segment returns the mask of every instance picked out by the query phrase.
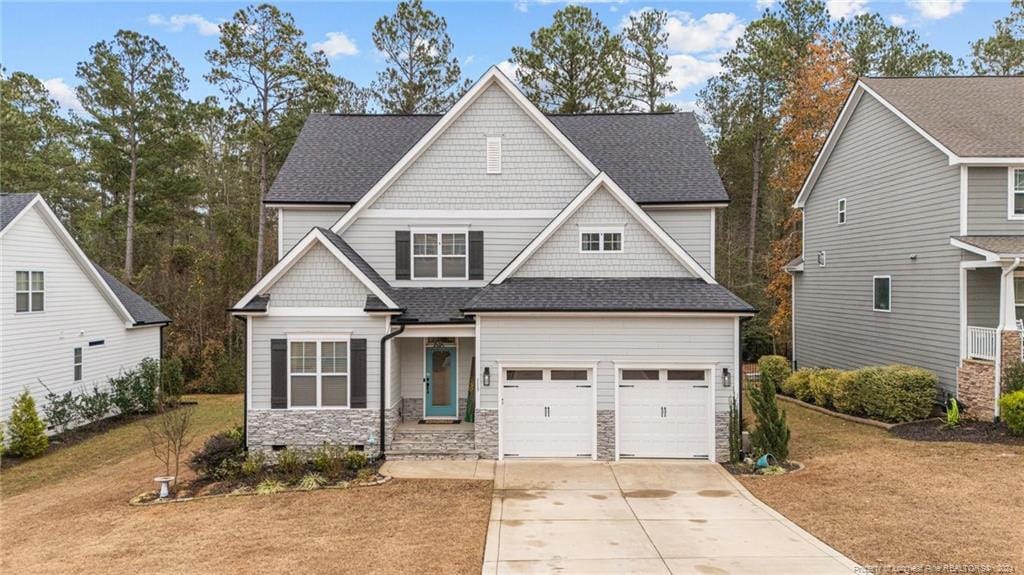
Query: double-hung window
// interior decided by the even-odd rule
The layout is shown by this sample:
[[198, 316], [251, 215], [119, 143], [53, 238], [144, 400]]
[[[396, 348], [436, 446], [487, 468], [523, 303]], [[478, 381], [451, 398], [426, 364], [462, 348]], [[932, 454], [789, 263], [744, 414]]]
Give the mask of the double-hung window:
[[289, 408], [332, 408], [347, 407], [349, 403], [349, 341], [342, 339], [309, 339], [289, 340]]
[[891, 312], [891, 276], [874, 276], [873, 281], [873, 311]]
[[16, 308], [16, 313], [36, 312], [40, 312], [44, 310], [44, 272], [40, 271], [22, 271], [17, 271], [15, 280]]
[[73, 381], [78, 382], [82, 380], [83, 374], [83, 348], [79, 347], [75, 347], [73, 353]]
[[1024, 219], [1024, 168], [1011, 168], [1009, 171], [1009, 198], [1008, 217], [1011, 219]]
[[580, 233], [580, 251], [584, 253], [599, 252], [623, 252], [623, 232], [621, 228], [613, 229], [587, 228], [581, 228]]
[[448, 231], [428, 232], [414, 231], [412, 235], [412, 279], [467, 279], [468, 275], [467, 238], [467, 231]]

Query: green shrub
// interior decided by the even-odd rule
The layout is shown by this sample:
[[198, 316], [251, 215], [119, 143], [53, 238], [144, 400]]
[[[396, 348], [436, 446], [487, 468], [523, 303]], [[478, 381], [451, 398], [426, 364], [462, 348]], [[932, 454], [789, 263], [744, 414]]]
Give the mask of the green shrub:
[[224, 431], [211, 436], [206, 440], [201, 448], [193, 452], [187, 465], [200, 476], [215, 479], [225, 479], [234, 477], [240, 472], [245, 456], [241, 440], [231, 431]]
[[286, 476], [293, 477], [299, 473], [304, 466], [304, 462], [303, 458], [299, 452], [289, 448], [278, 452], [276, 464], [279, 471]]
[[137, 403], [133, 391], [133, 386], [132, 379], [137, 376], [134, 371], [127, 371], [109, 379], [111, 402], [117, 410], [119, 414], [126, 415], [132, 414], [138, 411]]
[[757, 425], [751, 434], [751, 441], [758, 455], [770, 453], [782, 462], [788, 459], [788, 444], [790, 437], [790, 431], [787, 424], [785, 413], [778, 408], [775, 388], [770, 381], [761, 381], [759, 385], [751, 386], [749, 398], [752, 409], [757, 419]]
[[891, 422], [903, 422], [924, 419], [931, 413], [936, 396], [937, 377], [929, 371], [909, 366], [894, 365], [879, 367], [868, 367], [845, 373], [838, 379], [833, 399], [834, 408], [843, 413]]
[[7, 455], [5, 439], [5, 434], [4, 430], [6, 426], [5, 422], [0, 421], [0, 457], [3, 457]]
[[809, 379], [809, 385], [811, 396], [815, 404], [824, 407], [832, 407], [837, 384], [841, 371], [836, 369], [821, 369], [812, 373]]
[[48, 446], [48, 439], [45, 433], [46, 429], [36, 410], [35, 402], [26, 388], [17, 398], [13, 406], [8, 424], [9, 439], [7, 445], [7, 451], [12, 455], [27, 458], [37, 457], [45, 452]]
[[368, 457], [366, 453], [362, 451], [358, 451], [353, 449], [350, 449], [344, 453], [344, 463], [345, 467], [351, 470], [356, 471], [360, 470], [366, 467], [368, 463]]
[[345, 455], [346, 453], [344, 449], [336, 445], [325, 443], [313, 452], [311, 460], [314, 468], [320, 473], [329, 478], [335, 479], [341, 476], [346, 466]]
[[256, 488], [256, 493], [262, 495], [273, 494], [283, 490], [285, 486], [283, 483], [277, 480], [268, 478], [259, 483]]
[[140, 364], [132, 381], [132, 391], [138, 411], [142, 413], [152, 413], [156, 411], [158, 405], [160, 377], [160, 365], [158, 361], [151, 358], [144, 358]]
[[758, 361], [758, 368], [761, 381], [769, 380], [776, 389], [780, 389], [783, 383], [792, 373], [787, 359], [781, 356], [775, 355], [762, 356]]
[[1000, 399], [999, 403], [1001, 416], [1012, 433], [1016, 435], [1024, 435], [1024, 390], [1019, 390], [1012, 393], [1003, 395]]
[[262, 473], [266, 463], [266, 456], [261, 452], [250, 452], [242, 463], [240, 469], [242, 475], [249, 478], [256, 477]]
[[1013, 393], [1019, 391], [1024, 390], [1024, 362], [1020, 361], [1016, 361], [1009, 365], [1004, 372], [1002, 380], [1002, 392], [1005, 394]]
[[91, 393], [84, 389], [78, 397], [76, 406], [78, 416], [87, 423], [92, 423], [100, 420], [106, 417], [109, 413], [112, 407], [110, 394], [94, 385]]
[[44, 418], [48, 425], [58, 433], [64, 434], [76, 419], [78, 399], [74, 396], [73, 392], [69, 391], [58, 395], [47, 388], [46, 403], [43, 408]]
[[299, 482], [300, 489], [307, 490], [312, 490], [320, 488], [327, 483], [324, 477], [318, 473], [314, 472], [309, 472], [304, 475]]
[[161, 387], [160, 387], [161, 397], [163, 401], [167, 401], [175, 404], [184, 391], [184, 379], [182, 367], [182, 362], [180, 358], [174, 357], [163, 361], [160, 366]]
[[728, 438], [729, 444], [729, 461], [732, 463], [737, 463], [742, 460], [742, 421], [734, 402], [730, 402], [729, 413], [729, 434]]
[[782, 384], [781, 389], [787, 395], [803, 401], [810, 401], [814, 398], [811, 393], [810, 382], [810, 377], [818, 370], [811, 368], [804, 368], [792, 373]]
[[367, 483], [373, 480], [376, 474], [374, 470], [370, 468], [363, 468], [358, 471], [356, 475], [356, 481], [363, 483]]

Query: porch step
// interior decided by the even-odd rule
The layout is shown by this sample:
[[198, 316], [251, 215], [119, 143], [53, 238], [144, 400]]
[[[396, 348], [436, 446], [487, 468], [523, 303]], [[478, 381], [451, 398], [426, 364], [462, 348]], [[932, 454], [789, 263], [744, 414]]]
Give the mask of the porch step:
[[443, 451], [431, 450], [423, 450], [403, 451], [385, 450], [386, 459], [393, 461], [404, 460], [474, 460], [479, 459], [478, 453], [474, 450]]
[[394, 437], [386, 455], [393, 458], [416, 459], [476, 459], [474, 427], [470, 424], [446, 425], [402, 424], [396, 428]]

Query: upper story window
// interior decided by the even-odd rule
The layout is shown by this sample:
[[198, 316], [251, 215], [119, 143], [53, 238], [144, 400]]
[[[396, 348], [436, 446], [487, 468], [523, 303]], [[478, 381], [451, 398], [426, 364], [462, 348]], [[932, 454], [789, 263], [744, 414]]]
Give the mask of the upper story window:
[[847, 220], [847, 200], [844, 198], [838, 200], [838, 224], [845, 224]]
[[328, 408], [349, 407], [349, 342], [345, 340], [319, 340], [312, 337], [289, 341], [289, 408]]
[[468, 279], [467, 232], [433, 231], [414, 231], [412, 235], [412, 279]]
[[501, 174], [502, 170], [502, 141], [501, 137], [486, 137], [486, 174]]
[[891, 276], [874, 276], [873, 281], [873, 311], [891, 312]]
[[580, 252], [623, 252], [623, 229], [582, 228], [580, 231]]
[[1011, 168], [1009, 179], [1009, 200], [1008, 217], [1011, 219], [1024, 219], [1024, 168]]
[[16, 312], [20, 313], [33, 312], [40, 312], [44, 310], [44, 272], [40, 271], [16, 271]]

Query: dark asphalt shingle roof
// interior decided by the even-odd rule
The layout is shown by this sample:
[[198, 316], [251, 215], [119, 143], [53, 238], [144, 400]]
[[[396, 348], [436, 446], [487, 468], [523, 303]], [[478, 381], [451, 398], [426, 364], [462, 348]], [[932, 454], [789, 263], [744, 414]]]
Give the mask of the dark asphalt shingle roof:
[[157, 324], [170, 323], [172, 320], [141, 296], [133, 291], [97, 264], [91, 263], [132, 317], [136, 325]]
[[696, 278], [511, 278], [500, 284], [487, 286], [462, 309], [467, 313], [489, 311], [524, 311], [543, 312], [566, 311], [664, 311], [731, 312], [750, 313], [756, 310], [721, 285], [708, 283]]
[[328, 228], [320, 227], [316, 227], [334, 245], [362, 272], [379, 288], [390, 296], [391, 286], [370, 264], [363, 259], [361, 255], [344, 240], [339, 236]]
[[1017, 256], [1024, 256], [1024, 235], [1016, 236], [961, 236], [957, 237], [958, 240], [987, 251], [1002, 255]]
[[[601, 170], [606, 172], [637, 202], [643, 204], [727, 202], [728, 198], [695, 117], [692, 113], [660, 114], [617, 114], [551, 115], [548, 119]], [[354, 204], [439, 120], [439, 115], [314, 115], [309, 117], [265, 199], [266, 203], [329, 203]]]
[[[460, 310], [483, 288], [469, 287], [440, 287], [410, 288], [392, 288], [390, 295], [404, 310], [402, 314], [394, 319], [394, 323], [416, 323], [420, 324], [439, 323], [454, 323], [472, 321], [465, 318]], [[373, 295], [368, 297], [366, 311], [385, 311], [389, 309]]]
[[969, 157], [1024, 157], [1024, 76], [1006, 77], [971, 77], [862, 78], [862, 82], [899, 110], [922, 129], [958, 156]]
[[16, 216], [22, 212], [37, 195], [34, 193], [0, 193], [0, 230], [3, 230]]

